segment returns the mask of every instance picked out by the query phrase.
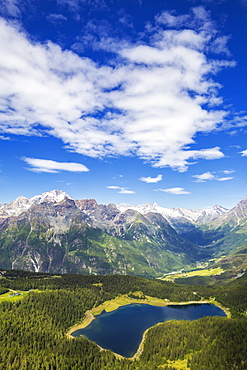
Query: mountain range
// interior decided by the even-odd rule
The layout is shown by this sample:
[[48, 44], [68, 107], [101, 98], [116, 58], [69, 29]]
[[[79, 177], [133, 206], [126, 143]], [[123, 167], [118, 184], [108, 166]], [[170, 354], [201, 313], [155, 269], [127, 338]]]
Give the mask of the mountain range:
[[180, 208], [165, 208], [158, 205], [149, 203], [138, 206], [134, 206], [123, 204], [116, 205], [112, 203], [105, 205], [99, 204], [93, 199], [75, 200], [63, 191], [55, 190], [29, 198], [21, 196], [12, 202], [0, 205], [0, 267], [7, 269], [21, 269], [39, 272], [60, 273], [121, 274], [128, 274], [154, 277], [190, 266], [195, 266], [200, 262], [211, 261], [220, 258], [225, 261], [230, 259], [236, 261], [240, 259], [245, 260], [245, 255], [247, 251], [247, 197], [232, 209], [228, 210], [218, 205], [199, 210], [192, 210]]

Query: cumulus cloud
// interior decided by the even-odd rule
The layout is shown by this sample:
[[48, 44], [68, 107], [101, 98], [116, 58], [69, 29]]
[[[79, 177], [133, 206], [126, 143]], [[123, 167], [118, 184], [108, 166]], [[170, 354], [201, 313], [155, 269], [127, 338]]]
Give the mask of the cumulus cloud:
[[147, 183], [156, 183], [162, 180], [162, 175], [156, 175], [158, 176], [154, 178], [150, 177], [143, 177], [139, 178], [139, 180]]
[[[219, 147], [193, 150], [193, 146], [197, 133], [214, 131], [222, 122], [227, 112], [218, 108], [221, 101], [217, 94], [220, 86], [212, 77], [222, 68], [232, 66], [232, 62], [207, 58], [206, 52], [215, 40], [216, 31], [208, 26], [208, 17], [199, 8], [193, 12], [194, 20], [207, 26], [187, 29], [164, 29], [161, 21], [148, 31], [152, 34], [149, 42], [135, 44], [125, 41], [118, 43], [104, 39], [101, 44], [102, 49], [111, 50], [116, 56], [110, 65], [98, 65], [88, 58], [83, 58], [71, 51], [62, 49], [56, 44], [49, 42], [42, 44], [29, 40], [29, 36], [13, 25], [0, 18], [0, 49], [1, 53], [0, 66], [0, 82], [2, 94], [0, 98], [0, 134], [33, 135], [52, 135], [62, 140], [68, 150], [92, 157], [99, 157], [123, 155], [127, 156], [134, 155], [151, 163], [155, 167], [169, 167], [182, 172], [187, 170], [189, 165], [200, 159], [221, 159], [224, 155]], [[68, 0], [58, 0], [64, 4], [76, 6], [83, 2]], [[170, 18], [170, 27], [175, 23], [175, 18]], [[186, 17], [176, 22], [182, 24]]]
[[247, 149], [245, 150], [244, 150], [240, 152], [242, 155], [243, 156], [247, 156]]
[[118, 193], [125, 194], [134, 194], [135, 192], [126, 188], [117, 186], [107, 186], [108, 189], [118, 190]]
[[193, 175], [192, 177], [196, 178], [196, 182], [205, 182], [207, 180], [213, 180], [215, 178], [215, 174], [214, 176], [211, 172], [205, 172], [205, 173], [198, 175]]
[[[235, 177], [229, 177], [231, 176], [225, 177], [217, 177], [219, 176], [215, 173], [209, 172], [210, 171], [197, 175], [193, 175], [192, 177], [196, 178], [195, 182], [205, 182], [209, 180], [224, 181], [230, 180], [234, 178]], [[221, 172], [222, 172], [225, 174], [229, 174], [234, 172], [236, 171], [230, 170], [229, 170], [218, 171]]]
[[52, 160], [48, 160], [33, 158], [24, 157], [21, 159], [31, 166], [29, 169], [30, 171], [37, 172], [56, 173], [60, 171], [79, 172], [88, 172], [89, 170], [87, 167], [82, 164], [78, 163], [68, 162], [57, 162]]
[[184, 188], [180, 187], [173, 187], [175, 188], [161, 189], [156, 190], [159, 191], [165, 192], [171, 194], [177, 195], [190, 194], [190, 192], [186, 191]]

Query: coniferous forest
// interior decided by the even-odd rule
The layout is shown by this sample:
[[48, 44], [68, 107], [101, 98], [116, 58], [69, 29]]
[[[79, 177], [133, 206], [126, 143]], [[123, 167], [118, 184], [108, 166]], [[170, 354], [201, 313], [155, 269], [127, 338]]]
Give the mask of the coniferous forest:
[[[0, 370], [21, 369], [35, 370], [39, 369], [52, 370], [104, 370], [169, 369], [214, 370], [247, 369], [247, 321], [246, 317], [247, 301], [247, 276], [242, 277], [228, 284], [209, 287], [205, 286], [191, 286], [131, 276], [53, 275], [12, 270], [3, 272], [0, 281], [0, 297], [8, 291], [19, 290], [29, 292], [19, 299], [13, 300], [2, 299], [0, 306]], [[231, 318], [213, 317], [206, 317], [193, 321], [170, 321], [157, 325], [149, 330], [145, 338], [144, 347], [140, 357], [133, 360], [116, 357], [110, 350], [102, 350], [94, 343], [83, 337], [71, 339], [65, 335], [69, 327], [81, 321], [86, 311], [121, 294], [129, 294], [136, 291], [140, 291], [145, 295], [169, 300], [173, 302], [195, 301], [212, 297], [223, 306], [230, 309]]]

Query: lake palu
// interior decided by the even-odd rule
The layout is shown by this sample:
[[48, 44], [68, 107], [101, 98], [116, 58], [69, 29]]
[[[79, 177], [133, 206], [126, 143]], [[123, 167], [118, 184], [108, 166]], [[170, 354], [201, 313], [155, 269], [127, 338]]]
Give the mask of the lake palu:
[[116, 353], [126, 357], [132, 357], [137, 351], [142, 340], [143, 332], [156, 324], [170, 320], [195, 320], [207, 316], [226, 316], [225, 312], [218, 307], [212, 304], [199, 304], [171, 305], [162, 307], [158, 306], [153, 306], [146, 304], [131, 304], [120, 307], [116, 310], [108, 313], [104, 311], [99, 315], [85, 328], [76, 330], [72, 334], [73, 337], [77, 337], [84, 336], [95, 342], [101, 347], [105, 349], [109, 349]]

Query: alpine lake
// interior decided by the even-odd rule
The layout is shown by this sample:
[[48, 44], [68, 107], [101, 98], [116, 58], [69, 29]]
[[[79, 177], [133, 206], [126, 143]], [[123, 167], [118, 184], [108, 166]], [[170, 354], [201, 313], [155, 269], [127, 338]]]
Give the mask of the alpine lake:
[[108, 349], [124, 357], [131, 358], [136, 354], [142, 341], [144, 332], [148, 329], [157, 324], [170, 320], [195, 320], [207, 316], [219, 316], [223, 317], [227, 315], [222, 309], [211, 303], [203, 303], [183, 304], [175, 305], [157, 306], [141, 303], [135, 303], [122, 306], [110, 312], [103, 311], [101, 314], [97, 315], [93, 321], [87, 326], [81, 329], [75, 330], [70, 334], [74, 337], [84, 336], [90, 340], [94, 341], [99, 346], [104, 349]]

